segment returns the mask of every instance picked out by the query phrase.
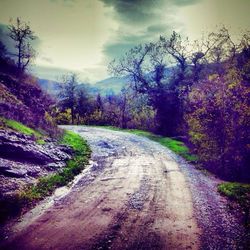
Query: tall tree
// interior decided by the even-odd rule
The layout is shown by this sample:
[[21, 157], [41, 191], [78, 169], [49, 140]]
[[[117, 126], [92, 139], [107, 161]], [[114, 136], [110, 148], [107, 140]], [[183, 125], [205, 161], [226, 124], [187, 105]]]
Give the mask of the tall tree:
[[103, 102], [100, 94], [99, 92], [96, 98], [96, 106], [97, 110], [100, 110], [98, 111], [103, 112], [104, 107], [103, 106]]
[[31, 41], [36, 39], [34, 32], [33, 32], [28, 24], [24, 22], [22, 22], [20, 18], [17, 18], [15, 23], [10, 24], [8, 28], [9, 28], [9, 35], [11, 39], [15, 42], [15, 46], [17, 50], [17, 54], [13, 55], [17, 57], [17, 65], [19, 73], [23, 73], [31, 61], [35, 56], [35, 52], [31, 45]]
[[155, 118], [159, 133], [171, 136], [175, 134], [176, 126], [176, 119], [178, 112], [178, 99], [174, 89], [171, 89], [167, 75], [169, 71], [167, 68], [168, 60], [168, 55], [166, 55], [165, 49], [161, 43], [151, 43], [144, 45], [140, 45], [128, 51], [122, 59], [111, 62], [110, 67], [110, 72], [117, 75], [124, 76], [129, 76], [131, 81], [132, 89], [136, 91], [137, 93], [147, 95], [148, 99], [148, 104], [156, 110], [156, 114]]
[[89, 108], [90, 104], [89, 99], [86, 89], [82, 88], [81, 89], [77, 91], [76, 96], [76, 108], [75, 110], [78, 115], [77, 120], [78, 125], [80, 121], [85, 115], [86, 116], [89, 111], [90, 107]]
[[64, 109], [70, 109], [71, 113], [71, 121], [73, 125], [74, 123], [75, 116], [75, 112], [77, 101], [77, 78], [76, 74], [73, 73], [68, 75], [63, 76], [63, 83], [62, 88], [59, 94], [59, 98], [61, 99], [60, 104], [60, 106]]
[[196, 150], [200, 160], [211, 170], [215, 171], [218, 174], [231, 180], [237, 179], [243, 181], [249, 180], [250, 176], [248, 169], [249, 152], [250, 126], [250, 100], [249, 102], [250, 91], [243, 79], [241, 70], [234, 67], [229, 66], [226, 73], [222, 76], [216, 75], [215, 74], [193, 86], [190, 95], [189, 111], [185, 116], [188, 126], [188, 131], [189, 137]]

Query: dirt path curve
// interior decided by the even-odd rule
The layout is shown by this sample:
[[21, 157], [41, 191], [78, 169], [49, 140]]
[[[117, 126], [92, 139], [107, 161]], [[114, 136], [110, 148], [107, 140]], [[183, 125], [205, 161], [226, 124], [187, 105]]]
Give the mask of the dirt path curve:
[[[78, 181], [66, 196], [57, 200], [39, 216], [26, 222], [9, 240], [4, 249], [118, 249], [210, 249], [201, 245], [202, 231], [198, 225], [202, 225], [194, 214], [198, 213], [192, 200], [198, 201], [193, 197], [192, 188], [184, 176], [182, 168], [173, 154], [162, 146], [145, 138], [122, 132], [111, 131], [99, 128], [93, 128], [81, 126], [67, 126], [66, 128], [75, 131], [87, 139], [93, 151], [91, 165], [81, 176]], [[210, 218], [210, 214], [203, 219]], [[217, 243], [222, 240], [218, 238]]]

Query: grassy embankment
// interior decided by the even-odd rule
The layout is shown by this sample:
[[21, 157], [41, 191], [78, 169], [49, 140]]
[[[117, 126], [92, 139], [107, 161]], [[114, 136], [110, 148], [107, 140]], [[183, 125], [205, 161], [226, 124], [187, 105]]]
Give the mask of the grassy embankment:
[[[69, 131], [64, 131], [63, 135], [58, 139], [58, 143], [67, 145], [71, 147], [74, 151], [72, 159], [67, 161], [66, 167], [53, 174], [43, 177], [39, 178], [37, 183], [33, 185], [27, 187], [23, 190], [19, 192], [16, 196], [9, 199], [5, 201], [3, 211], [1, 211], [7, 215], [5, 216], [14, 216], [20, 213], [23, 209], [28, 207], [38, 201], [49, 195], [57, 188], [66, 185], [72, 181], [75, 175], [79, 174], [85, 167], [88, 163], [91, 154], [91, 150], [85, 140], [77, 134]], [[40, 132], [30, 128], [16, 121], [12, 120], [8, 120], [4, 118], [0, 118], [0, 129], [5, 129], [7, 128], [20, 133], [27, 135], [34, 136], [36, 143], [41, 144], [46, 144], [45, 140], [44, 140], [47, 136]]]
[[45, 135], [39, 131], [37, 131], [31, 128], [26, 126], [21, 123], [14, 120], [6, 119], [2, 117], [0, 117], [0, 128], [4, 129], [7, 128], [15, 131], [25, 135], [33, 136], [37, 139], [41, 138]]
[[0, 120], [0, 128], [7, 128], [15, 131], [25, 135], [33, 136], [36, 142], [36, 143], [41, 145], [45, 144], [44, 138], [45, 138], [44, 132], [38, 131], [26, 126], [21, 123], [14, 120], [6, 119], [1, 117]]
[[80, 136], [70, 131], [65, 131], [63, 135], [59, 141], [61, 143], [72, 147], [74, 151], [74, 155], [72, 159], [68, 161], [66, 167], [54, 174], [44, 177], [40, 178], [37, 184], [29, 187], [23, 191], [20, 195], [21, 200], [28, 202], [32, 202], [36, 200], [39, 200], [48, 195], [52, 193], [56, 188], [67, 185], [71, 181], [75, 178], [74, 177], [82, 171], [88, 163], [90, 157], [91, 151], [85, 140]]

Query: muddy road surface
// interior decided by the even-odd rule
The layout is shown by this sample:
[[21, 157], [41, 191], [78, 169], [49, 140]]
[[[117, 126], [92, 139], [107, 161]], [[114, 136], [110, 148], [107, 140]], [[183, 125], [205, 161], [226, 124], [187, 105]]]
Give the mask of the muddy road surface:
[[[65, 126], [65, 128], [75, 131], [88, 140], [93, 152], [90, 166], [82, 173], [67, 194], [53, 200], [53, 204], [49, 206], [43, 206], [38, 216], [32, 216], [32, 212], [25, 216], [15, 227], [1, 247], [5, 249], [117, 249], [236, 249], [238, 239], [242, 233], [240, 226], [231, 214], [224, 209], [225, 200], [218, 195], [215, 189], [216, 180], [212, 180], [200, 173], [162, 146], [145, 138], [123, 132], [80, 126]], [[217, 203], [211, 206], [210, 202]], [[229, 220], [229, 224], [224, 224]]]

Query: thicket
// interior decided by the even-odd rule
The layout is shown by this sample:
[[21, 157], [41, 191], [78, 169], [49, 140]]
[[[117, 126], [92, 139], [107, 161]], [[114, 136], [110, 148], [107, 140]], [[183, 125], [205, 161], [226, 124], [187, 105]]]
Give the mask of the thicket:
[[147, 100], [146, 96], [140, 95], [129, 90], [130, 89], [124, 90], [118, 95], [111, 95], [104, 97], [98, 95], [95, 97], [88, 94], [87, 90], [77, 88], [77, 81], [72, 81], [72, 75], [70, 75], [65, 78], [68, 79], [62, 86], [57, 107], [53, 111], [53, 116], [58, 124], [73, 124], [100, 125], [109, 125], [124, 128], [148, 130], [149, 129], [153, 131], [156, 127], [155, 112], [151, 106], [147, 104]]

